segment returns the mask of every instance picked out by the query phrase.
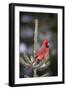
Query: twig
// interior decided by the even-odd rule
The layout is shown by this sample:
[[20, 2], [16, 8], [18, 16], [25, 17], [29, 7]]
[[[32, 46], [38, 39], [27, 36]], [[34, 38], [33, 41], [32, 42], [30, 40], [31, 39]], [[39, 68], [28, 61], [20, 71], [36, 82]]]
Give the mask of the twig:
[[35, 27], [34, 38], [34, 57], [35, 55], [35, 54], [37, 50], [37, 43], [38, 31], [38, 19], [35, 19]]

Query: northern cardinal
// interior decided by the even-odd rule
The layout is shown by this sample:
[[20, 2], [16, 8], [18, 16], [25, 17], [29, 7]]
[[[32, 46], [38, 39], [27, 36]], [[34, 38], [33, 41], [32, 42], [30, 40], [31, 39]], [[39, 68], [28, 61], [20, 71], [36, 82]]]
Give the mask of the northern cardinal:
[[46, 60], [47, 57], [49, 53], [49, 49], [48, 40], [46, 39], [44, 40], [43, 41], [41, 47], [35, 55], [34, 60], [30, 66], [37, 60], [39, 61]]

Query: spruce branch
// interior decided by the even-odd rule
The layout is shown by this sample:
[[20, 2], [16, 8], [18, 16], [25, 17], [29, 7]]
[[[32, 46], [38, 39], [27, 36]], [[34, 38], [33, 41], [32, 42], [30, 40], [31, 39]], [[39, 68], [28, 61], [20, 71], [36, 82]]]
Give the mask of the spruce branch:
[[32, 64], [31, 63], [31, 61], [28, 56], [24, 54], [23, 56], [24, 56], [26, 63]]
[[26, 66], [29, 66], [29, 64], [24, 61], [24, 59], [20, 57], [19, 60], [21, 65], [22, 64]]

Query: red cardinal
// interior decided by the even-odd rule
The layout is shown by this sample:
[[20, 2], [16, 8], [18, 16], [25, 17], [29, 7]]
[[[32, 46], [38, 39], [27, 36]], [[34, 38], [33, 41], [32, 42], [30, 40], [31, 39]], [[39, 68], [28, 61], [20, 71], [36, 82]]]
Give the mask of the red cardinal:
[[41, 47], [35, 55], [35, 57], [33, 58], [35, 58], [31, 65], [30, 66], [37, 60], [41, 61], [46, 59], [47, 55], [48, 57], [49, 51], [48, 40], [44, 39], [46, 40], [43, 40]]

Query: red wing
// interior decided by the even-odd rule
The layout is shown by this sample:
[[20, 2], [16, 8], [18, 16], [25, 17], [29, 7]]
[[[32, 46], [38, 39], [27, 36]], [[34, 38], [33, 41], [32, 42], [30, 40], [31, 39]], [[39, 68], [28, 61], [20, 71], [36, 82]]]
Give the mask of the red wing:
[[36, 56], [36, 57], [45, 52], [45, 51], [44, 47], [43, 49], [41, 49], [37, 52], [35, 56]]

